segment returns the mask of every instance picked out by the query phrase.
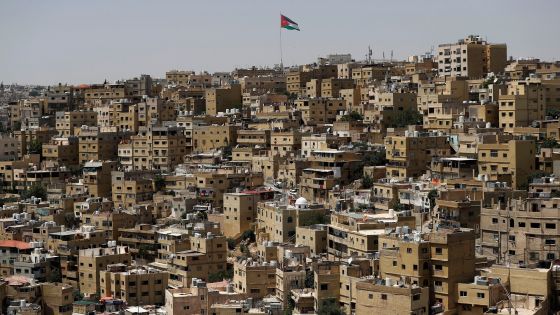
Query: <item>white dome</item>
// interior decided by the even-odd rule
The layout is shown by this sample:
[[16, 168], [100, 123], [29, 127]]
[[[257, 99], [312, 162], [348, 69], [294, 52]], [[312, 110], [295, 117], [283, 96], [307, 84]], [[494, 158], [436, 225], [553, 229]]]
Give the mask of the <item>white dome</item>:
[[298, 206], [306, 206], [308, 205], [308, 201], [304, 197], [300, 197], [295, 201], [295, 205]]

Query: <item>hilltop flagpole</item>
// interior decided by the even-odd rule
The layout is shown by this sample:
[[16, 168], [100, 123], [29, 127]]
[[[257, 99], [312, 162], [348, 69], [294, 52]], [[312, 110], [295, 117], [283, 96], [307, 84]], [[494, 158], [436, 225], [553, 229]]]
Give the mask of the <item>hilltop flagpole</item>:
[[280, 24], [280, 38], [279, 36], [280, 42], [280, 55], [282, 72], [284, 72], [283, 59], [282, 38], [282, 29], [293, 30], [301, 31], [300, 30], [298, 24], [292, 20], [285, 16], [280, 12], [281, 23]]
[[[283, 58], [282, 38], [282, 37], [282, 23], [279, 29], [279, 35], [280, 53], [280, 65], [282, 73], [284, 73]], [[280, 11], [280, 17], [282, 21], [282, 14]]]

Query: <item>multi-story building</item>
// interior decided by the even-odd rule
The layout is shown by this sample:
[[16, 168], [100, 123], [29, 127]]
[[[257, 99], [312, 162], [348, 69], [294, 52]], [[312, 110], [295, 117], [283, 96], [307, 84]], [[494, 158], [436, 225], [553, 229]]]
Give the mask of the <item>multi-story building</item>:
[[504, 44], [491, 44], [482, 39], [481, 36], [472, 35], [460, 40], [456, 43], [450, 44], [442, 44], [438, 46], [436, 59], [438, 66], [438, 76], [454, 76], [467, 77], [471, 79], [483, 78], [488, 72], [499, 73], [504, 71], [507, 61], [507, 46]]
[[115, 247], [102, 248], [98, 247], [94, 248], [83, 249], [79, 251], [78, 259], [79, 265], [78, 269], [79, 275], [79, 284], [80, 292], [87, 295], [100, 294], [101, 282], [100, 272], [106, 269], [108, 265], [120, 264], [129, 265], [131, 262], [131, 256], [127, 247], [123, 246], [113, 246]]
[[425, 172], [433, 157], [443, 157], [450, 156], [452, 151], [448, 138], [445, 135], [436, 133], [428, 133], [415, 131], [409, 132], [407, 131], [404, 136], [387, 136], [385, 140], [387, 164], [386, 172], [388, 177], [395, 177], [401, 179], [420, 176]]
[[264, 262], [261, 263], [247, 259], [242, 259], [234, 262], [233, 283], [236, 292], [240, 293], [244, 293], [248, 296], [258, 299], [261, 299], [268, 295], [275, 293], [276, 285], [276, 266], [274, 263]]
[[74, 130], [79, 139], [79, 160], [81, 165], [88, 161], [95, 160], [111, 160], [117, 158], [117, 151], [115, 149], [120, 141], [130, 135], [129, 133], [109, 131], [104, 131], [102, 128], [96, 127], [83, 126], [78, 129]]
[[129, 140], [122, 141], [118, 146], [118, 155], [121, 162], [128, 170], [149, 170], [172, 171], [176, 165], [182, 163], [186, 152], [186, 140], [181, 127], [161, 126], [152, 125], [147, 127], [140, 127], [137, 135], [131, 136]]
[[45, 160], [55, 162], [57, 165], [75, 168], [79, 166], [79, 155], [78, 151], [79, 145], [79, 139], [73, 135], [69, 137], [60, 137], [52, 138], [50, 142], [42, 144], [42, 155]]
[[384, 235], [379, 238], [379, 265], [381, 277], [390, 281], [403, 281], [410, 284], [430, 288], [430, 305], [439, 305], [443, 313], [459, 313], [458, 304], [459, 295], [457, 289], [459, 283], [470, 282], [475, 275], [475, 235], [473, 230], [467, 229], [451, 229], [441, 228], [428, 234], [422, 235], [417, 232], [411, 234], [408, 228], [397, 229], [395, 233]]
[[60, 137], [67, 137], [75, 135], [75, 129], [84, 126], [97, 126], [97, 113], [92, 111], [72, 111], [70, 112], [56, 112], [56, 129]]
[[83, 174], [83, 183], [86, 187], [88, 196], [93, 197], [105, 197], [107, 198], [112, 196], [112, 180], [111, 173], [117, 170], [117, 163], [113, 161], [88, 161], [84, 163]]
[[546, 112], [545, 90], [540, 82], [533, 82], [529, 80], [523, 81], [516, 81], [508, 83], [506, 94], [500, 94], [498, 98], [499, 110], [499, 127], [508, 132], [512, 132], [517, 127], [528, 127], [535, 121], [544, 119]]
[[379, 279], [360, 281], [356, 283], [356, 304], [355, 315], [362, 315], [373, 314], [386, 311], [390, 309], [392, 314], [401, 315], [425, 315], [430, 313], [429, 294], [429, 287], [422, 287], [406, 284], [395, 286], [391, 282], [387, 283], [387, 281]]
[[235, 109], [241, 109], [242, 102], [241, 85], [237, 84], [233, 84], [226, 88], [213, 88], [206, 90], [205, 94], [206, 104], [206, 114], [211, 115], [216, 115], [219, 113], [224, 113], [228, 110]]
[[301, 226], [306, 226], [318, 223], [323, 220], [326, 210], [322, 205], [314, 204], [309, 204], [305, 198], [301, 197], [295, 201], [294, 205], [280, 204], [277, 202], [266, 202], [258, 204], [257, 220], [258, 228], [258, 239], [271, 241], [284, 242], [295, 239], [296, 227]]
[[189, 287], [194, 279], [201, 279], [208, 280], [210, 276], [221, 273], [226, 272], [227, 244], [225, 236], [217, 236], [210, 233], [204, 236], [197, 233], [190, 237], [189, 250], [179, 251], [168, 261], [169, 282], [173, 285], [179, 285]]
[[140, 171], [130, 172], [114, 171], [111, 172], [112, 194], [112, 199], [116, 208], [130, 209], [140, 203], [151, 200], [154, 189], [150, 175]]
[[390, 213], [382, 214], [346, 213], [336, 213], [331, 216], [331, 221], [328, 225], [327, 246], [327, 251], [330, 257], [365, 256], [372, 255], [378, 251], [379, 245], [378, 237], [385, 234], [385, 228], [392, 227], [411, 227], [415, 226], [415, 218], [401, 214]]
[[345, 100], [341, 99], [330, 98], [328, 99], [299, 99], [295, 101], [295, 105], [298, 110], [301, 111], [303, 120], [306, 125], [322, 125], [332, 123], [336, 120], [337, 116], [343, 112], [346, 108]]
[[526, 187], [528, 178], [536, 169], [535, 160], [536, 149], [534, 140], [510, 140], [509, 141], [500, 143], [482, 143], [478, 144], [478, 174], [484, 176], [487, 180], [505, 182], [514, 188]]
[[120, 299], [128, 305], [134, 306], [139, 305], [165, 305], [165, 291], [167, 287], [169, 275], [165, 272], [149, 267], [129, 267], [125, 264], [116, 263], [107, 265], [105, 270], [99, 271], [100, 287], [99, 293], [103, 296], [110, 296], [117, 299]]
[[361, 176], [361, 170], [363, 166], [360, 155], [355, 152], [350, 151], [330, 150], [314, 150], [308, 159], [311, 167], [303, 169], [300, 185], [300, 191], [301, 195], [312, 202], [323, 203], [328, 202], [328, 192], [337, 185], [341, 186], [349, 183]]

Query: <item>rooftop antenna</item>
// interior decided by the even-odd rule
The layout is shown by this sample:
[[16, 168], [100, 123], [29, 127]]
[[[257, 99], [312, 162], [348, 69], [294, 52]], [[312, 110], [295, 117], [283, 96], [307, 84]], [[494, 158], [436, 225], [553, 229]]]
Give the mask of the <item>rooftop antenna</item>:
[[391, 55], [390, 60], [391, 64], [393, 60], [393, 50], [391, 50], [390, 57]]
[[372, 62], [372, 53], [373, 55], [372, 51], [371, 46], [368, 45], [368, 52], [366, 56], [366, 60], [368, 64], [371, 64]]

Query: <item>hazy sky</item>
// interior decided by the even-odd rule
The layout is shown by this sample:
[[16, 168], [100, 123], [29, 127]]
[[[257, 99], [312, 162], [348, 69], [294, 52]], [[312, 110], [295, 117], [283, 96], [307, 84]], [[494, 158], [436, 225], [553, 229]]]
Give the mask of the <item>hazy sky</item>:
[[24, 83], [53, 84], [58, 82], [79, 83], [92, 83], [126, 78], [146, 73], [159, 78], [169, 69], [224, 71], [251, 65], [272, 66], [279, 61], [279, 12], [283, 13], [299, 24], [302, 31], [283, 31], [284, 65], [290, 65], [315, 61], [317, 57], [332, 53], [351, 53], [355, 59], [363, 59], [368, 45], [372, 46], [374, 58], [380, 58], [384, 50], [387, 57], [392, 49], [396, 59], [429, 51], [431, 46], [446, 42], [452, 42], [469, 34], [481, 34], [491, 42], [504, 42], [508, 44], [508, 54], [517, 57], [537, 57], [547, 60], [560, 60], [560, 1], [516, 1], [481, 0], [401, 1], [261, 0], [247, 1], [243, 0], [155, 1], [133, 0], [46, 1], [0, 0], [0, 81]]

